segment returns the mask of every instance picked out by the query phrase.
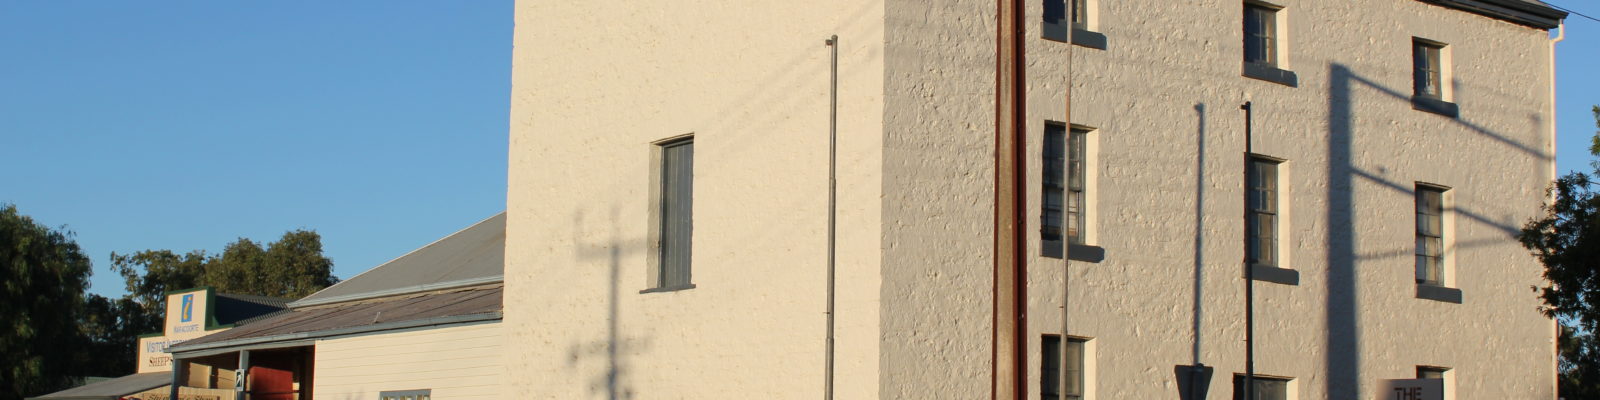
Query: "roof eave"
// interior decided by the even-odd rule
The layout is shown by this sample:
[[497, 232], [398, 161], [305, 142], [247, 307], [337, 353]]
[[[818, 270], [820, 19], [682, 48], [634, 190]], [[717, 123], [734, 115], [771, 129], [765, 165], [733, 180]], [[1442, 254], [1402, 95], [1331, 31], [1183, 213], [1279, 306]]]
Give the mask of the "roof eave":
[[1546, 30], [1557, 28], [1566, 17], [1568, 13], [1546, 5], [1520, 0], [1418, 0], [1428, 3], [1482, 15], [1518, 24]]
[[244, 338], [192, 345], [181, 344], [167, 349], [175, 358], [192, 358], [240, 350], [305, 345], [304, 341], [316, 339], [392, 330], [448, 325], [452, 325], [501, 320], [503, 316], [501, 310], [492, 312], [450, 316], [367, 325], [307, 332]]

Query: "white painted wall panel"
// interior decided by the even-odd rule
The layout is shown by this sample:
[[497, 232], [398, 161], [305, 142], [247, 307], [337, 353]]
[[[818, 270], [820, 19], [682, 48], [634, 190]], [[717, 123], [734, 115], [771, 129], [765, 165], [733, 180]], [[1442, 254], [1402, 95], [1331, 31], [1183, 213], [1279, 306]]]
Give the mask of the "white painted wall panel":
[[430, 389], [435, 399], [502, 399], [505, 379], [504, 357], [505, 345], [504, 332], [499, 321], [438, 328], [423, 328], [320, 340], [315, 345], [315, 360], [314, 397], [319, 400], [373, 400], [383, 391]]

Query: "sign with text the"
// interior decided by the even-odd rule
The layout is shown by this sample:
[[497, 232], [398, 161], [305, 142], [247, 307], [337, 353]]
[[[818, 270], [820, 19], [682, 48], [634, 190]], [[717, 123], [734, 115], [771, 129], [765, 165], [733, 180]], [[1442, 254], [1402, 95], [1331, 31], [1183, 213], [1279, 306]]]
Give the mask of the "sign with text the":
[[1444, 383], [1442, 379], [1392, 379], [1390, 380], [1383, 380], [1378, 393], [1377, 400], [1444, 400]]

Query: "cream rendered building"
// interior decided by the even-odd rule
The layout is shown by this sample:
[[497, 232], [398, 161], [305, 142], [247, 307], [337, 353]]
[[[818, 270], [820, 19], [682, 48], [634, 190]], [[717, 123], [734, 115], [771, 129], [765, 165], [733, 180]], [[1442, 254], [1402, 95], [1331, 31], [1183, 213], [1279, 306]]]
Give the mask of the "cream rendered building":
[[[1247, 237], [1257, 245], [1254, 311], [1256, 373], [1282, 380], [1273, 393], [1288, 399], [1372, 399], [1384, 380], [1441, 374], [1448, 399], [1555, 399], [1554, 323], [1537, 312], [1540, 266], [1511, 238], [1517, 226], [1537, 212], [1546, 183], [1554, 178], [1552, 31], [1566, 15], [1532, 0], [1083, 0], [1076, 46], [1062, 41], [1064, 4], [1027, 3], [1026, 50], [1030, 398], [1041, 398], [1041, 345], [1063, 327], [1063, 277], [1070, 277], [1067, 334], [1082, 339], [1081, 399], [1170, 399], [1178, 395], [1174, 367], [1199, 362], [1214, 368], [1209, 399], [1234, 396], [1233, 377], [1245, 372], [1245, 266]], [[507, 393], [551, 399], [821, 398], [824, 391], [830, 69], [825, 39], [838, 34], [838, 231], [835, 393], [839, 399], [988, 399], [992, 387], [996, 3], [985, 0], [746, 2], [684, 0], [668, 2], [517, 2], [514, 58], [505, 285]], [[1070, 175], [1041, 152], [1053, 125], [1081, 129], [1082, 186], [1052, 187], [1081, 200], [1081, 226], [1041, 209], [1046, 174]], [[1276, 200], [1253, 211], [1277, 221], [1246, 232], [1246, 102], [1251, 103], [1253, 153], [1276, 173], [1255, 180], [1249, 192]], [[1042, 219], [1080, 232], [1070, 265], [1044, 244]]]

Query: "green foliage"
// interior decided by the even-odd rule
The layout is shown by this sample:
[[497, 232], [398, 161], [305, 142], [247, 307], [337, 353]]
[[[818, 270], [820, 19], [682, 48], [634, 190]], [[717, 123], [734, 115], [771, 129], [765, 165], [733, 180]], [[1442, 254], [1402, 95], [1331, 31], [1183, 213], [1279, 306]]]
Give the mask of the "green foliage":
[[[1592, 110], [1595, 116], [1596, 120], [1597, 134], [1592, 138], [1591, 142], [1590, 153], [1599, 157], [1600, 157], [1600, 106], [1594, 106]], [[1597, 159], [1592, 162], [1597, 171], [1600, 171], [1600, 158]]]
[[[1545, 214], [1526, 223], [1519, 236], [1522, 245], [1531, 250], [1545, 268], [1544, 276], [1549, 283], [1538, 291], [1544, 303], [1543, 312], [1558, 319], [1564, 324], [1561, 344], [1561, 396], [1568, 398], [1600, 398], [1600, 340], [1593, 334], [1600, 331], [1600, 192], [1592, 177], [1600, 175], [1600, 159], [1592, 163], [1594, 173], [1573, 172], [1557, 179], [1549, 190], [1554, 200], [1542, 207]], [[1600, 158], [1600, 131], [1596, 131], [1590, 153]], [[1594, 107], [1598, 128], [1600, 128], [1600, 107]]]
[[154, 316], [159, 323], [166, 292], [205, 286], [223, 293], [258, 295], [288, 298], [300, 298], [338, 282], [332, 274], [332, 261], [323, 255], [319, 235], [313, 231], [297, 230], [285, 233], [278, 241], [270, 243], [264, 248], [259, 244], [243, 237], [227, 245], [220, 254], [211, 255], [200, 249], [179, 255], [169, 250], [148, 250], [130, 254], [111, 254], [113, 269], [124, 277], [130, 302], [142, 308], [146, 316]]
[[113, 299], [90, 294], [85, 297], [85, 306], [78, 320], [80, 331], [86, 342], [74, 361], [78, 366], [76, 376], [116, 377], [134, 373], [136, 362], [136, 347], [139, 335], [161, 330], [161, 320], [145, 313], [142, 306], [128, 297]]
[[91, 262], [71, 238], [72, 232], [48, 228], [19, 213], [15, 205], [2, 205], [0, 209], [0, 400], [8, 400], [47, 393], [70, 385], [75, 371], [74, 360], [80, 358], [83, 338], [78, 329], [78, 317], [84, 305], [83, 293], [91, 273]]
[[48, 228], [19, 213], [14, 205], [0, 205], [0, 400], [14, 400], [64, 389], [86, 376], [118, 376], [134, 373], [138, 335], [161, 331], [166, 291], [211, 286], [220, 292], [298, 298], [336, 283], [331, 261], [323, 255], [319, 234], [301, 229], [285, 233], [279, 240], [264, 247], [243, 237], [227, 245], [219, 255], [209, 255], [201, 249], [181, 254], [166, 250], [149, 250], [127, 255], [112, 254], [113, 269], [124, 277], [129, 295], [115, 299], [85, 293], [92, 264], [66, 231]]
[[1589, 399], [1600, 393], [1600, 342], [1592, 334], [1578, 332], [1574, 327], [1562, 325], [1559, 342], [1560, 355], [1558, 369], [1561, 373], [1558, 384], [1558, 390], [1561, 396], [1568, 399]]

